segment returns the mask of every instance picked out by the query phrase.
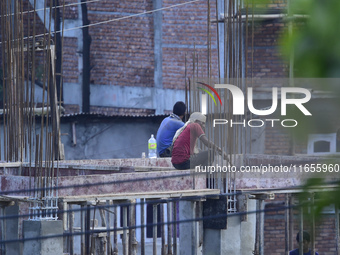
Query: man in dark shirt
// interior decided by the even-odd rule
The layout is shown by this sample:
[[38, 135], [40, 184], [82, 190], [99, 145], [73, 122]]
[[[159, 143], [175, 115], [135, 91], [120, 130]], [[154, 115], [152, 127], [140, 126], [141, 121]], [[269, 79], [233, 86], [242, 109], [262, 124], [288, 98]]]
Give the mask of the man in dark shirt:
[[[310, 236], [308, 232], [304, 231], [303, 232], [303, 254], [306, 255], [311, 255], [311, 250], [309, 248], [310, 240]], [[290, 251], [289, 255], [300, 255], [299, 250], [300, 249], [297, 249]], [[299, 243], [299, 232], [296, 237], [297, 242]], [[319, 255], [318, 252], [315, 252], [315, 255]]]

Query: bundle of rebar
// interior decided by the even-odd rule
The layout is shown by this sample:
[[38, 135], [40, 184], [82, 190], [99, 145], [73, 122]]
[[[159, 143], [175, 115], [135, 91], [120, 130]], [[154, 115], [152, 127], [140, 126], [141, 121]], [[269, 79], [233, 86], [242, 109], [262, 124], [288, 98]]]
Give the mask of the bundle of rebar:
[[[58, 194], [56, 188], [58, 175], [56, 170], [55, 160], [61, 159], [60, 150], [60, 137], [58, 104], [56, 88], [55, 59], [55, 44], [56, 32], [51, 34], [52, 15], [56, 13], [58, 1], [50, 1], [51, 6], [46, 6], [46, 2], [43, 10], [37, 10], [35, 0], [33, 6], [23, 1], [5, 0], [0, 3], [1, 13], [1, 50], [2, 90], [3, 94], [2, 103], [3, 112], [2, 116], [3, 128], [0, 143], [0, 160], [7, 162], [29, 162], [30, 189], [29, 195], [33, 201], [30, 206], [31, 219], [56, 219], [57, 200]], [[44, 29], [37, 31], [37, 11], [44, 11]], [[36, 102], [35, 97], [37, 93], [35, 89], [36, 83], [40, 83], [42, 87], [42, 102]], [[35, 113], [38, 106], [42, 110], [39, 115]], [[40, 117], [40, 125], [37, 123]]]
[[[202, 111], [202, 98], [205, 93], [200, 89], [196, 89], [204, 83], [212, 87], [216, 84], [232, 84], [238, 87], [246, 94], [248, 83], [251, 83], [252, 71], [248, 72], [248, 62], [253, 63], [254, 22], [253, 18], [249, 18], [254, 6], [247, 1], [235, 0], [231, 0], [217, 1], [208, 1], [207, 32], [207, 61], [202, 61], [202, 57], [195, 49], [191, 56], [186, 56], [185, 63], [191, 63], [192, 67], [187, 67], [191, 64], [186, 64], [186, 99], [188, 105], [189, 113]], [[211, 164], [227, 167], [235, 164], [234, 159], [235, 155], [249, 153], [251, 150], [251, 144], [250, 139], [251, 133], [250, 129], [244, 128], [243, 125], [225, 125], [216, 129], [211, 127], [214, 119], [231, 120], [237, 123], [242, 123], [243, 116], [233, 115], [233, 99], [231, 95], [227, 90], [216, 89], [224, 104], [215, 103], [213, 100], [207, 100], [206, 114], [207, 118], [207, 122], [211, 124], [206, 126], [206, 134], [209, 140], [213, 142], [223, 150], [222, 155], [226, 153], [228, 158], [215, 156], [214, 161], [210, 160], [210, 166]], [[208, 174], [208, 188], [219, 188], [223, 193], [231, 193], [235, 192], [235, 173], [229, 172], [223, 173]], [[228, 204], [229, 212], [236, 212], [236, 196], [228, 197]], [[217, 61], [218, 64], [214, 66], [218, 71], [212, 69], [213, 63]], [[213, 43], [217, 51], [216, 55], [212, 50]], [[211, 8], [216, 10], [215, 15], [211, 15]], [[252, 28], [250, 35], [248, 31], [250, 24]], [[249, 48], [248, 41], [251, 41], [252, 45]], [[212, 36], [215, 30], [217, 36]], [[216, 43], [213, 42], [213, 38], [217, 39]], [[242, 11], [247, 13], [241, 16]], [[215, 20], [210, 16], [216, 16]], [[251, 60], [247, 59], [251, 56]], [[249, 53], [248, 48], [251, 49]]]

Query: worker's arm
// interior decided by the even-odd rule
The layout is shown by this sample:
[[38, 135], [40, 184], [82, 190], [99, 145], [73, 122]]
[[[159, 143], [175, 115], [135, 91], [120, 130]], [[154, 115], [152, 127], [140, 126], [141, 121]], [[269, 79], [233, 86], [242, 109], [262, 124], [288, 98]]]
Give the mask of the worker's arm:
[[[201, 135], [199, 138], [202, 143], [208, 147], [213, 149], [217, 151], [221, 156], [222, 154], [222, 149], [213, 143], [214, 142], [209, 141], [205, 135]], [[225, 152], [224, 155], [225, 156], [226, 156]]]

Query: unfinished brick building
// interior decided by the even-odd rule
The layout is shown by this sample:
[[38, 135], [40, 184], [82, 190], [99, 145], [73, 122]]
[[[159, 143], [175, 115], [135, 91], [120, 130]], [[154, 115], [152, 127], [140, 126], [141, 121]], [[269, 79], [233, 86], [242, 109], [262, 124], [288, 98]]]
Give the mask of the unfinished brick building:
[[[208, 187], [205, 178], [192, 179], [192, 171], [177, 173], [168, 160], [153, 161], [137, 159], [99, 161], [59, 161], [68, 150], [62, 151], [60, 141], [66, 141], [76, 148], [71, 155], [77, 155], [76, 140], [81, 140], [84, 136], [73, 131], [78, 119], [90, 139], [104, 130], [91, 130], [93, 123], [103, 121], [98, 116], [105, 116], [115, 123], [117, 116], [136, 118], [144, 116], [143, 121], [147, 122], [171, 111], [174, 102], [179, 100], [187, 102], [189, 112], [200, 111], [200, 95], [193, 88], [193, 80], [198, 78], [236, 78], [261, 81], [252, 84], [259, 96], [255, 98], [258, 108], [271, 106], [270, 84], [266, 87], [264, 79], [288, 78], [291, 72], [288, 60], [282, 60], [278, 44], [280, 36], [287, 27], [287, 1], [274, 0], [265, 9], [251, 8], [240, 1], [213, 1], [194, 1], [179, 3], [175, 1], [59, 1], [51, 2], [27, 0], [17, 5], [8, 0], [1, 3], [1, 28], [14, 27], [18, 29], [1, 30], [2, 47], [2, 67], [6, 83], [5, 100], [6, 110], [3, 114], [2, 160], [21, 162], [12, 168], [4, 162], [1, 186], [2, 195], [12, 195], [8, 191], [46, 188], [43, 182], [30, 182], [37, 177], [49, 177], [49, 189], [54, 194], [50, 202], [60, 204], [44, 204], [44, 210], [39, 203], [49, 201], [43, 194], [33, 194], [29, 192], [19, 194], [25, 197], [6, 197], [3, 202], [4, 209], [12, 198], [18, 204], [16, 213], [27, 212], [40, 217], [50, 212], [56, 218], [57, 209], [67, 209], [57, 217], [62, 220], [63, 252], [73, 254], [88, 254], [98, 247], [97, 254], [123, 254], [167, 252], [175, 254], [250, 254], [283, 254], [295, 245], [294, 237], [302, 221], [297, 210], [292, 209], [303, 178], [295, 175], [267, 177], [234, 175], [208, 177]], [[313, 131], [305, 131], [301, 140], [294, 140], [287, 129], [266, 125], [257, 132], [240, 131], [240, 135], [229, 131], [228, 135], [242, 142], [220, 141], [236, 167], [248, 166], [306, 164], [322, 162], [322, 158], [304, 157], [296, 153], [319, 155], [337, 152], [336, 141], [338, 122], [337, 118], [325, 128], [317, 126]], [[325, 213], [327, 217], [316, 228], [313, 244], [321, 254], [334, 254], [338, 249], [339, 231], [337, 227], [339, 214], [337, 208]], [[11, 106], [10, 99], [14, 95], [24, 98], [20, 91], [34, 91], [43, 94], [50, 81], [56, 90], [46, 96], [34, 96], [35, 102], [29, 105]], [[51, 122], [32, 114], [26, 119], [24, 107], [31, 108], [50, 105]], [[314, 112], [318, 105], [335, 100], [328, 95], [313, 93], [314, 99], [307, 108]], [[222, 205], [223, 220], [216, 222], [189, 221], [215, 215], [210, 212], [221, 208], [216, 204]], [[72, 119], [66, 124], [72, 129], [72, 138], [67, 140], [62, 137], [59, 120]], [[156, 228], [157, 223], [176, 221], [183, 220], [179, 225], [183, 228], [177, 234], [177, 226]], [[39, 145], [44, 136], [43, 130], [52, 124], [51, 140], [47, 139], [45, 146]], [[8, 53], [9, 49], [20, 49], [21, 54], [12, 61]], [[113, 219], [102, 211], [113, 206], [116, 215]], [[152, 226], [141, 231], [128, 226], [141, 226], [149, 222]], [[146, 176], [156, 179], [141, 184], [136, 179]], [[6, 13], [12, 8], [18, 21], [9, 19]], [[102, 205], [99, 217], [89, 208]], [[41, 133], [41, 138], [27, 135], [23, 140], [19, 134]], [[8, 43], [14, 38], [21, 38], [22, 44], [12, 45]], [[73, 188], [54, 193], [56, 185]], [[206, 200], [216, 200], [220, 194], [219, 202], [206, 203], [206, 212], [202, 203]], [[149, 135], [136, 130], [135, 136], [144, 136], [145, 143]], [[28, 66], [22, 77], [16, 67]], [[222, 140], [210, 130], [208, 136], [214, 140]], [[37, 43], [31, 45], [22, 38], [37, 34], [28, 41]], [[21, 238], [20, 224], [13, 238]], [[103, 183], [103, 187], [88, 185], [94, 182]], [[55, 73], [49, 69], [55, 58]], [[56, 110], [61, 102], [65, 113]], [[8, 79], [15, 72], [20, 79]], [[333, 104], [330, 103], [328, 114], [332, 115]], [[259, 209], [275, 209], [261, 214]], [[280, 209], [282, 204], [287, 205], [291, 210]], [[55, 56], [51, 52], [54, 45], [56, 46]], [[99, 139], [92, 143], [100, 147]], [[176, 180], [172, 182], [163, 181], [168, 178]], [[257, 211], [257, 216], [251, 215], [252, 210]], [[20, 14], [35, 9], [40, 11]], [[24, 53], [33, 48], [31, 55]], [[273, 193], [278, 197], [273, 203]], [[86, 185], [74, 188], [78, 183]], [[141, 208], [149, 203], [149, 209]], [[153, 205], [152, 199], [160, 200]], [[10, 249], [5, 243], [3, 250]], [[238, 213], [248, 215], [240, 218]], [[220, 165], [229, 164], [220, 160]], [[184, 243], [193, 243], [190, 247]]]

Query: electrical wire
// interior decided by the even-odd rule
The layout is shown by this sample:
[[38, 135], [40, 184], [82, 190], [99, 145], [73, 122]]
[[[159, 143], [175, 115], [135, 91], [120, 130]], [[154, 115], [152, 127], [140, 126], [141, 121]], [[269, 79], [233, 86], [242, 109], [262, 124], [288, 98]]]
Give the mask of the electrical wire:
[[[150, 14], [156, 12], [166, 10], [193, 3], [200, 1], [203, 1], [201, 0], [194, 0], [186, 2], [177, 4], [176, 4], [166, 7], [164, 7], [144, 12], [121, 17], [104, 21], [86, 25], [65, 29], [63, 31], [59, 30], [60, 31], [56, 31], [53, 33], [59, 33], [64, 32], [71, 31], [88, 27], [91, 27], [99, 25], [105, 24], [122, 20], [134, 17], [141, 16], [146, 14]], [[38, 37], [40, 37], [50, 34], [48, 33], [43, 33], [45, 34], [41, 34], [35, 35], [36, 39]], [[33, 36], [29, 36], [22, 38], [25, 40], [33, 38]]]
[[[89, 0], [85, 2], [73, 3], [68, 4], [64, 5], [55, 6], [50, 8], [46, 8], [46, 9], [51, 10], [57, 9], [65, 7], [75, 6], [79, 5], [86, 4], [94, 2], [104, 1], [106, 0]], [[25, 14], [34, 13], [42, 11], [45, 11], [45, 8], [40, 8], [42, 9], [37, 9], [23, 12], [19, 13], [22, 15]], [[8, 14], [4, 15], [4, 17], [12, 16], [16, 14], [13, 13]], [[0, 19], [2, 16], [3, 15], [0, 15]]]

